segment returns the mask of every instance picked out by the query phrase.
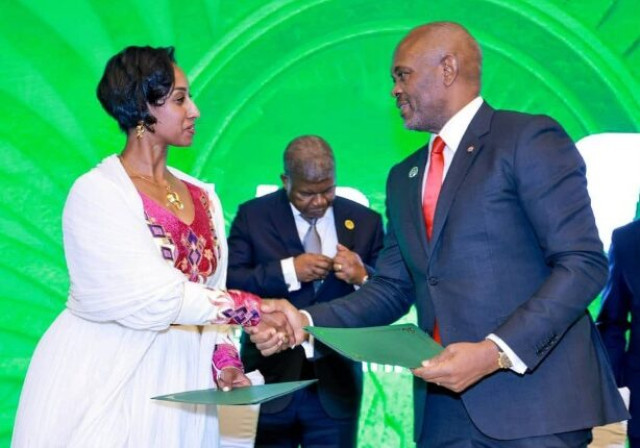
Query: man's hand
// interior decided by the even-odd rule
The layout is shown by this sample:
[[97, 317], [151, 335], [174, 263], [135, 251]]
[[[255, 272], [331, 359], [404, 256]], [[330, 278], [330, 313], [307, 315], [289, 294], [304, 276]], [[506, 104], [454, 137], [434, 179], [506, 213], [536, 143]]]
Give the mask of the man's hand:
[[244, 327], [245, 332], [249, 335], [251, 340], [261, 352], [264, 356], [268, 356], [295, 345], [295, 336], [292, 329], [288, 323], [286, 316], [283, 313], [275, 312], [270, 314], [261, 313], [261, 322], [256, 326], [248, 327]]
[[488, 340], [476, 343], [455, 343], [447, 346], [444, 351], [434, 358], [423, 362], [421, 367], [412, 370], [414, 375], [423, 379], [456, 392], [461, 392], [481, 379], [499, 369], [498, 362], [498, 348], [494, 343]]
[[[244, 330], [250, 335], [251, 341], [255, 343], [263, 356], [269, 356], [290, 347], [300, 344], [305, 340], [307, 335], [302, 328], [309, 323], [306, 317], [301, 313], [290, 303], [284, 299], [263, 299], [261, 306], [261, 317], [265, 319], [265, 325], [261, 324], [256, 327], [249, 327]], [[288, 341], [290, 345], [283, 342], [282, 338], [278, 336], [278, 331], [270, 327], [266, 323], [274, 314], [286, 317], [286, 321], [291, 328], [294, 335], [292, 339]]]
[[228, 391], [234, 388], [245, 387], [250, 386], [251, 382], [242, 371], [235, 367], [227, 367], [223, 368], [218, 376], [217, 381], [218, 388], [224, 391]]
[[351, 251], [341, 244], [337, 244], [337, 253], [333, 260], [333, 269], [335, 272], [336, 277], [350, 284], [362, 285], [367, 274], [365, 267], [359, 255], [355, 252]]
[[287, 317], [284, 313], [278, 311], [270, 313], [266, 313], [261, 310], [261, 323], [274, 329], [281, 339], [284, 344], [294, 346], [295, 344], [295, 333]]
[[321, 280], [325, 278], [333, 267], [333, 263], [332, 259], [321, 254], [304, 253], [294, 258], [294, 266], [297, 278], [301, 282], [308, 282], [316, 280]]
[[[268, 356], [290, 347], [295, 346], [295, 334], [285, 314], [281, 312], [275, 311], [271, 313], [266, 313], [261, 310], [260, 317], [260, 322], [257, 326], [247, 327], [244, 328], [245, 332], [249, 335], [251, 340], [255, 343], [257, 348], [261, 351], [264, 356]], [[264, 302], [270, 299], [264, 299], [263, 304]]]

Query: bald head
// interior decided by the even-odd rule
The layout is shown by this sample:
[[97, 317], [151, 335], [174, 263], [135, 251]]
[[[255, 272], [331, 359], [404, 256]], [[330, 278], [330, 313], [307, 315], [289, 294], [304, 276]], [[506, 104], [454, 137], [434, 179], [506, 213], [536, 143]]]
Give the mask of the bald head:
[[283, 186], [292, 205], [307, 219], [313, 219], [322, 217], [331, 205], [335, 197], [335, 164], [332, 150], [325, 140], [317, 136], [303, 136], [295, 139], [288, 144], [284, 154], [284, 173], [281, 177]]
[[482, 56], [480, 48], [477, 42], [465, 28], [455, 22], [434, 22], [413, 28], [397, 48], [407, 47], [426, 58], [439, 61], [448, 56], [452, 56], [457, 60], [458, 70], [458, 77], [465, 83], [475, 86], [474, 98], [479, 93], [481, 74]]
[[287, 146], [284, 153], [284, 174], [290, 177], [295, 177], [309, 181], [316, 182], [330, 177], [334, 177], [335, 167], [334, 155], [328, 143], [322, 137], [311, 135], [294, 138]]
[[439, 132], [443, 125], [456, 113], [480, 93], [482, 56], [477, 42], [464, 27], [452, 22], [434, 22], [412, 29], [397, 47], [394, 56], [392, 71], [394, 86], [392, 93], [396, 98], [407, 128], [432, 132]]

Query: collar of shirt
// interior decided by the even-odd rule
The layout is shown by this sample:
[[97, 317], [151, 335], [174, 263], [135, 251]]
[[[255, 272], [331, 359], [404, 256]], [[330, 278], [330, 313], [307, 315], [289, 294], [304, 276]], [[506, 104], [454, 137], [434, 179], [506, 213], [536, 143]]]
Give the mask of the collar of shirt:
[[[323, 254], [330, 257], [334, 257], [337, 251], [337, 235], [334, 222], [335, 222], [333, 207], [330, 206], [322, 217], [318, 218], [316, 222], [316, 228], [321, 240]], [[294, 218], [298, 234], [301, 241], [303, 240], [310, 226], [310, 224], [303, 218], [301, 213], [291, 202], [290, 205]]]
[[454, 155], [470, 123], [483, 103], [483, 99], [479, 96], [470, 102], [459, 111], [444, 125], [439, 134], [434, 134], [431, 136], [430, 149], [436, 136], [439, 135], [445, 141], [447, 149], [451, 150]]
[[[470, 123], [483, 103], [483, 99], [479, 96], [470, 102], [459, 111], [444, 125], [439, 134], [432, 133], [428, 148], [430, 154], [435, 138], [439, 135], [444, 141], [446, 146], [443, 152], [444, 159], [443, 178], [443, 182], [445, 178], [452, 161], [454, 155]], [[423, 196], [424, 194], [424, 186], [431, 161], [429, 156], [423, 177]]]

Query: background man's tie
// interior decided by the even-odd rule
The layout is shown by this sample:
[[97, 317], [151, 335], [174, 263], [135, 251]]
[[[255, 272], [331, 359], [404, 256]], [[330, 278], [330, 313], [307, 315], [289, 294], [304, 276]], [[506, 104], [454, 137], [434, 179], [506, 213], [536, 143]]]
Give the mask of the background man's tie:
[[[426, 226], [427, 238], [430, 241], [433, 231], [433, 221], [438, 197], [442, 186], [444, 167], [444, 159], [443, 152], [445, 147], [445, 143], [441, 137], [437, 136], [434, 141], [432, 147], [428, 172], [424, 187], [422, 204], [424, 221]], [[439, 343], [441, 342], [437, 319], [434, 324], [433, 338]]]
[[[318, 232], [316, 226], [317, 218], [310, 218], [308, 219], [303, 217], [309, 224], [310, 226], [305, 235], [303, 239], [303, 246], [306, 253], [322, 254], [321, 240]], [[321, 284], [322, 280], [315, 280], [313, 283], [314, 291], [317, 291]]]

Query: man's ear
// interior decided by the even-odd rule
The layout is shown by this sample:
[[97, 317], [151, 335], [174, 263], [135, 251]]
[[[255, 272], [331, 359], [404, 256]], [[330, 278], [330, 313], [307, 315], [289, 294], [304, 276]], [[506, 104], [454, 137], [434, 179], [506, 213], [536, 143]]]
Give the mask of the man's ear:
[[455, 80], [457, 76], [459, 71], [458, 60], [455, 55], [449, 54], [444, 56], [441, 62], [443, 73], [443, 81], [445, 86], [448, 87], [452, 85]]
[[288, 191], [288, 189], [289, 177], [285, 174], [281, 174], [280, 177], [282, 183], [282, 187], [286, 190]]

